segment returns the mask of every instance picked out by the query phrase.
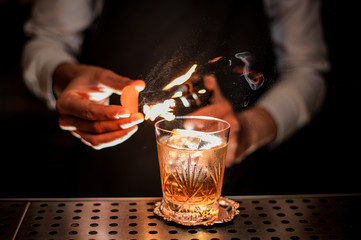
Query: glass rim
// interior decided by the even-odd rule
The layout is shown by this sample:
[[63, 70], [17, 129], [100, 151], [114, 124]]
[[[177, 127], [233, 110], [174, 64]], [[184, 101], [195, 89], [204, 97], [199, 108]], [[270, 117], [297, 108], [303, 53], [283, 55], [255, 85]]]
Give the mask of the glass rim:
[[163, 128], [159, 127], [159, 124], [165, 121], [169, 121], [170, 122], [179, 119], [197, 119], [214, 120], [226, 124], [226, 127], [220, 130], [213, 131], [209, 132], [205, 132], [208, 134], [215, 134], [230, 129], [231, 125], [226, 121], [222, 119], [214, 117], [208, 116], [204, 116], [198, 115], [200, 116], [176, 116], [173, 120], [161, 119], [155, 122], [155, 127], [160, 130], [165, 132], [172, 133], [172, 130], [167, 130]]

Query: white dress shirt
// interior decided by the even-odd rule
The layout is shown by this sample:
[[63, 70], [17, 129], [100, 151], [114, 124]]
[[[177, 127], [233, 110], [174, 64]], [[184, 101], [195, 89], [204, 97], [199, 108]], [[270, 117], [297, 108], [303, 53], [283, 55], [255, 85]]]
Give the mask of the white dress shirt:
[[[264, 0], [266, 13], [271, 19], [271, 33], [280, 76], [275, 85], [264, 94], [256, 103], [266, 109], [276, 121], [277, 127], [277, 137], [274, 143], [278, 144], [286, 139], [310, 121], [315, 114], [319, 111], [323, 104], [326, 92], [326, 85], [322, 73], [328, 71], [329, 65], [326, 46], [323, 37], [320, 13], [321, 2], [317, 0]], [[77, 57], [80, 53], [83, 37], [82, 33], [90, 26], [95, 18], [101, 11], [103, 1], [81, 0], [36, 0], [31, 17], [25, 24], [24, 29], [26, 34], [32, 37], [24, 46], [22, 62], [24, 80], [29, 89], [37, 96], [45, 101], [50, 109], [55, 109], [55, 100], [52, 89], [52, 76], [57, 66], [64, 62], [78, 62]]]

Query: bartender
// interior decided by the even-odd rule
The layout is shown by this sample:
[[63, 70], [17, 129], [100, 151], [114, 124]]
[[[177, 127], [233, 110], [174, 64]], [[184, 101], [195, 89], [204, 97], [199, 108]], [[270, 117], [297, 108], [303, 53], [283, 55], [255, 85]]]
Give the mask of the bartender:
[[[160, 89], [195, 63], [204, 63], [217, 56], [229, 56], [238, 52], [250, 52], [255, 56], [259, 69], [267, 78], [267, 84], [257, 95], [256, 99], [241, 110], [231, 102], [227, 91], [233, 83], [222, 82], [223, 88], [211, 99], [211, 104], [191, 114], [210, 115], [228, 120], [232, 124], [226, 167], [238, 165], [253, 152], [265, 146], [272, 149], [278, 146], [312, 120], [322, 106], [327, 91], [323, 75], [328, 69], [327, 50], [323, 39], [320, 18], [320, 1], [309, 0], [219, 1], [144, 1], [36, 0], [34, 4], [32, 13], [24, 28], [29, 40], [24, 47], [23, 58], [23, 78], [29, 89], [59, 115], [59, 126], [84, 142], [76, 151], [76, 158], [83, 166], [84, 182], [82, 189], [86, 195], [129, 196], [161, 196], [161, 191], [153, 122], [148, 120], [139, 112], [133, 113], [117, 102], [124, 86], [133, 85], [140, 93], [148, 89]], [[239, 179], [234, 179], [232, 184], [238, 184]], [[225, 194], [236, 193], [231, 191]]]

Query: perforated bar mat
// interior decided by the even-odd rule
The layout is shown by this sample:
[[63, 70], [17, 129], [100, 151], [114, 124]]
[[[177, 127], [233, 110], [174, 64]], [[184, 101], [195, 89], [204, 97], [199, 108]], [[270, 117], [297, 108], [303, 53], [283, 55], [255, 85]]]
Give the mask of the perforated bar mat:
[[[251, 240], [318, 239], [336, 239], [345, 240], [361, 239], [358, 232], [361, 228], [360, 212], [361, 195], [345, 196], [308, 196], [272, 196], [228, 197], [240, 203], [240, 213], [232, 222], [210, 226], [187, 227], [164, 221], [153, 213], [154, 205], [161, 198], [94, 199], [42, 200], [32, 201], [15, 239], [23, 240], [52, 239], [56, 240], [75, 239], [88, 239], [171, 240], [243, 240], [247, 239]], [[0, 235], [0, 239], [10, 239], [6, 233], [5, 238]]]
[[6, 201], [1, 201], [0, 204], [0, 239], [12, 239], [21, 223], [22, 219], [29, 204], [28, 202]]

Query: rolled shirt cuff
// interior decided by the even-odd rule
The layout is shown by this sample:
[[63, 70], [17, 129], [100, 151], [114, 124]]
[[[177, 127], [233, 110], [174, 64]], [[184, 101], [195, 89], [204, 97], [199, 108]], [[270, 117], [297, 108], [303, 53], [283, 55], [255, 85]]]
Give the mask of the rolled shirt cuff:
[[306, 125], [321, 108], [325, 99], [326, 91], [326, 87], [324, 79], [319, 75], [314, 73], [308, 69], [304, 69], [300, 71], [283, 73], [279, 82], [259, 99], [256, 104], [268, 111], [275, 121], [277, 128], [277, 135], [274, 141], [270, 145], [270, 147], [275, 147], [287, 139], [302, 127]]
[[77, 59], [73, 56], [60, 47], [56, 46], [56, 44], [50, 41], [44, 40], [40, 41], [32, 41], [27, 44], [24, 49], [23, 68], [23, 72], [24, 80], [29, 89], [38, 97], [46, 102], [47, 106], [51, 109], [55, 109], [56, 100], [54, 95], [52, 86], [53, 84], [53, 75], [55, 70], [61, 63], [68, 62], [77, 62]]

